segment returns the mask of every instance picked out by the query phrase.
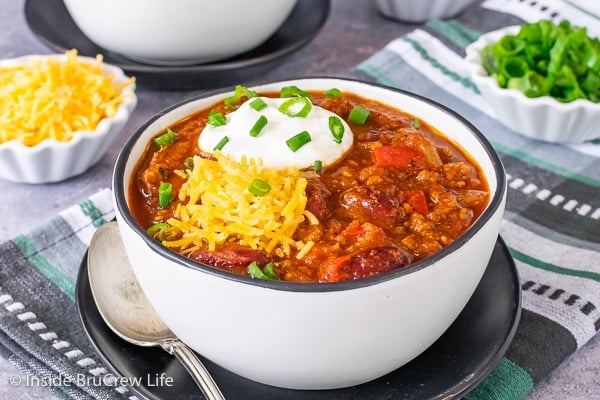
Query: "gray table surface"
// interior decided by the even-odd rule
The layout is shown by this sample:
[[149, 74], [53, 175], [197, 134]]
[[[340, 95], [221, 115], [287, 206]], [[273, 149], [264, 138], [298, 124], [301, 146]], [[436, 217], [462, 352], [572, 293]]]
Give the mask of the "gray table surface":
[[[6, 240], [33, 227], [102, 188], [110, 187], [111, 171], [119, 149], [131, 132], [154, 114], [167, 106], [201, 91], [160, 91], [138, 88], [139, 103], [131, 118], [109, 151], [97, 165], [84, 174], [61, 183], [36, 185], [21, 184], [0, 180], [0, 241]], [[378, 15], [370, 0], [332, 0], [332, 10], [326, 25], [314, 40], [306, 46], [293, 54], [266, 74], [265, 79], [275, 79], [311, 75], [335, 75], [350, 68], [378, 50], [389, 41], [416, 27], [387, 20]], [[582, 400], [600, 399], [600, 336], [595, 337], [570, 359], [564, 363], [532, 392], [527, 400], [561, 400], [565, 399]], [[24, 0], [2, 0], [0, 11], [0, 59], [30, 54], [51, 53], [30, 31], [23, 14]], [[0, 357], [0, 399], [43, 399], [54, 398], [46, 389], [10, 385], [10, 377], [21, 373], [6, 360]]]

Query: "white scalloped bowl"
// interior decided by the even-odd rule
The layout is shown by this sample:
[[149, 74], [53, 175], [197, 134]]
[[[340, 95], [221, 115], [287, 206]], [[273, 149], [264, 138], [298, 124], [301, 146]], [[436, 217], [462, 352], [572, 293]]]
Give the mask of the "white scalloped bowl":
[[[72, 139], [66, 142], [60, 142], [53, 139], [46, 139], [34, 146], [27, 146], [18, 140], [11, 140], [0, 144], [0, 178], [16, 182], [36, 184], [58, 182], [83, 173], [95, 164], [101, 159], [128, 119], [137, 104], [137, 98], [135, 94], [135, 85], [130, 85], [123, 89], [123, 93], [128, 93], [112, 117], [101, 120], [94, 131], [78, 131]], [[33, 60], [51, 57], [61, 60], [65, 60], [66, 55], [54, 54], [52, 55], [33, 55], [4, 60], [0, 60], [0, 68], [19, 64]], [[105, 74], [115, 76], [115, 83], [124, 82], [129, 79], [119, 67], [103, 63], [102, 67]], [[95, 58], [77, 56], [79, 60], [96, 62]]]
[[452, 17], [458, 14], [464, 10], [474, 2], [474, 0], [421, 0], [417, 1], [413, 0], [374, 0], [377, 7], [384, 16], [401, 21], [414, 23], [421, 22], [431, 19]]
[[481, 64], [481, 52], [485, 46], [496, 42], [506, 34], [516, 34], [521, 26], [510, 26], [484, 34], [476, 41], [470, 44], [466, 49], [465, 60], [472, 80], [478, 88], [482, 96], [491, 107], [499, 120], [510, 129], [527, 137], [548, 142], [561, 143], [578, 143], [600, 138], [600, 104], [584, 99], [580, 99], [567, 103], [562, 103], [549, 96], [530, 98], [526, 96], [519, 90], [500, 87], [492, 76], [488, 75]]

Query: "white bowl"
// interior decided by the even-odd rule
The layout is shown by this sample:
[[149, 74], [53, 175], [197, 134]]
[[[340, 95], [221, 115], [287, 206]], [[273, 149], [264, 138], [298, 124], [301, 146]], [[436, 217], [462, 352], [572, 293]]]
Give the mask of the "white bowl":
[[227, 58], [247, 51], [259, 45], [271, 36], [280, 26], [291, 12], [297, 0], [261, 0], [257, 1], [235, 0], [174, 0], [63, 0], [75, 23], [86, 36], [101, 47], [138, 61], [160, 65], [179, 65], [205, 63]]
[[387, 17], [406, 22], [422, 22], [431, 19], [453, 17], [461, 12], [474, 2], [474, 0], [422, 0], [418, 1], [412, 0], [374, 0], [377, 7], [382, 14]]
[[[78, 131], [70, 141], [60, 142], [53, 139], [46, 139], [33, 146], [27, 146], [18, 140], [11, 140], [0, 144], [0, 178], [12, 181], [32, 184], [56, 182], [78, 175], [84, 172], [100, 160], [123, 127], [137, 103], [137, 98], [135, 94], [135, 85], [129, 85], [122, 90], [128, 94], [121, 103], [116, 112], [112, 117], [101, 120], [94, 131]], [[17, 65], [31, 61], [51, 57], [65, 61], [66, 55], [31, 55], [12, 59], [0, 60], [0, 68]], [[119, 67], [103, 63], [102, 67], [104, 74], [114, 76], [114, 83], [123, 83], [129, 79]], [[96, 58], [77, 56], [80, 61], [96, 63]]]
[[230, 95], [230, 91], [197, 97], [169, 109], [150, 120], [133, 135], [119, 155], [114, 171], [113, 184], [117, 220], [130, 261], [144, 291], [164, 321], [182, 340], [199, 353], [234, 373], [265, 384], [296, 389], [322, 389], [346, 387], [369, 381], [392, 371], [409, 362], [437, 340], [461, 312], [481, 279], [496, 242], [505, 205], [506, 183], [501, 161], [488, 141], [471, 124], [437, 103], [402, 91], [352, 80], [327, 78], [307, 78], [266, 84], [251, 88], [258, 91], [278, 91], [281, 87], [295, 85], [306, 90], [325, 90], [333, 87], [398, 107], [437, 127], [461, 146], [478, 161], [489, 183], [492, 198], [486, 209], [466, 233], [435, 255], [406, 267], [370, 278], [336, 283], [299, 283], [253, 279], [200, 265], [164, 247], [145, 233], [132, 216], [128, 204], [128, 190], [133, 171], [148, 142], [156, 133], [177, 121]]
[[506, 34], [516, 34], [521, 26], [510, 26], [484, 34], [476, 41], [467, 46], [465, 59], [470, 76], [485, 100], [491, 107], [500, 121], [509, 128], [518, 133], [531, 138], [549, 142], [565, 143], [572, 142], [585, 142], [593, 139], [600, 138], [600, 104], [584, 99], [580, 99], [567, 103], [560, 102], [549, 96], [530, 98], [519, 90], [500, 87], [494, 77], [489, 76], [481, 64], [481, 52], [485, 46], [496, 42]]

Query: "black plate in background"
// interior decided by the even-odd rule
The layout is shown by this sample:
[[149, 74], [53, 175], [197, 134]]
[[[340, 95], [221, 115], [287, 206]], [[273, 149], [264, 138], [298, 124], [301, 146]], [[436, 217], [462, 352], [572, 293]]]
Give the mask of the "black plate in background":
[[[458, 318], [436, 343], [411, 362], [387, 375], [366, 384], [338, 390], [308, 391], [282, 389], [264, 385], [245, 379], [203, 359], [227, 400], [369, 400], [392, 399], [415, 400], [439, 400], [463, 396], [484, 379], [503, 356], [513, 337], [520, 317], [520, 287], [516, 268], [503, 240], [498, 238], [490, 262], [482, 279], [474, 294]], [[119, 376], [134, 377], [155, 377], [163, 373], [174, 380], [174, 386], [151, 386], [147, 384], [133, 388], [137, 395], [151, 399], [164, 399], [177, 400], [202, 398], [198, 388], [178, 361], [159, 348], [147, 348], [134, 346], [117, 337], [106, 325], [99, 314], [90, 291], [85, 256], [76, 283], [76, 303], [84, 329], [106, 364]]]
[[262, 73], [267, 71], [285, 56], [297, 50], [309, 42], [320, 31], [327, 19], [330, 8], [330, 0], [299, 0], [289, 16], [279, 29], [265, 42], [253, 50], [223, 61], [189, 66], [157, 66], [138, 63], [122, 56], [99, 47], [84, 35], [72, 19], [62, 0], [26, 0], [24, 8], [25, 17], [29, 27], [39, 40], [51, 49], [61, 53], [69, 49], [76, 48], [80, 55], [94, 57], [98, 54], [103, 54], [105, 62], [119, 66], [127, 73], [135, 76], [138, 85], [155, 89], [185, 90], [194, 89], [206, 89], [234, 84], [254, 79]]

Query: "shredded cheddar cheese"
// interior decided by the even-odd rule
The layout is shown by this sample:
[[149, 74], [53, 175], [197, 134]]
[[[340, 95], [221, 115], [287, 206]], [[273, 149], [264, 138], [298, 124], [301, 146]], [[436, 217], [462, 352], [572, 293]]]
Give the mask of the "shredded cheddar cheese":
[[22, 64], [0, 68], [0, 144], [12, 140], [19, 140], [27, 146], [34, 146], [45, 139], [54, 139], [62, 142], [71, 140], [77, 131], [93, 131], [101, 120], [114, 115], [124, 97], [122, 93], [124, 88], [134, 83], [134, 77], [122, 83], [113, 83], [113, 76], [104, 75], [102, 68], [103, 56], [97, 55], [95, 64], [78, 59], [76, 50], [68, 50], [64, 61], [49, 57], [29, 61]]
[[[292, 248], [298, 249], [305, 244], [298, 245], [292, 238], [297, 227], [305, 218], [304, 213], [307, 200], [305, 192], [307, 181], [296, 167], [279, 170], [263, 167], [261, 162], [244, 159], [239, 163], [216, 151], [216, 161], [194, 156], [194, 168], [190, 170], [188, 179], [182, 186], [178, 195], [180, 201], [172, 218], [166, 222], [183, 232], [183, 237], [177, 240], [162, 242], [165, 246], [178, 248], [184, 252], [191, 252], [208, 243], [209, 250], [214, 250], [216, 245], [227, 242], [234, 242], [269, 253], [289, 255]], [[272, 186], [270, 192], [263, 196], [257, 196], [249, 192], [248, 188], [251, 182], [258, 177]], [[310, 251], [310, 245], [304, 252]]]
[[299, 260], [303, 259], [306, 254], [312, 249], [315, 244], [314, 241], [310, 240], [305, 243], [302, 243], [298, 245], [299, 249], [299, 251], [296, 256], [296, 259], [300, 259]]

